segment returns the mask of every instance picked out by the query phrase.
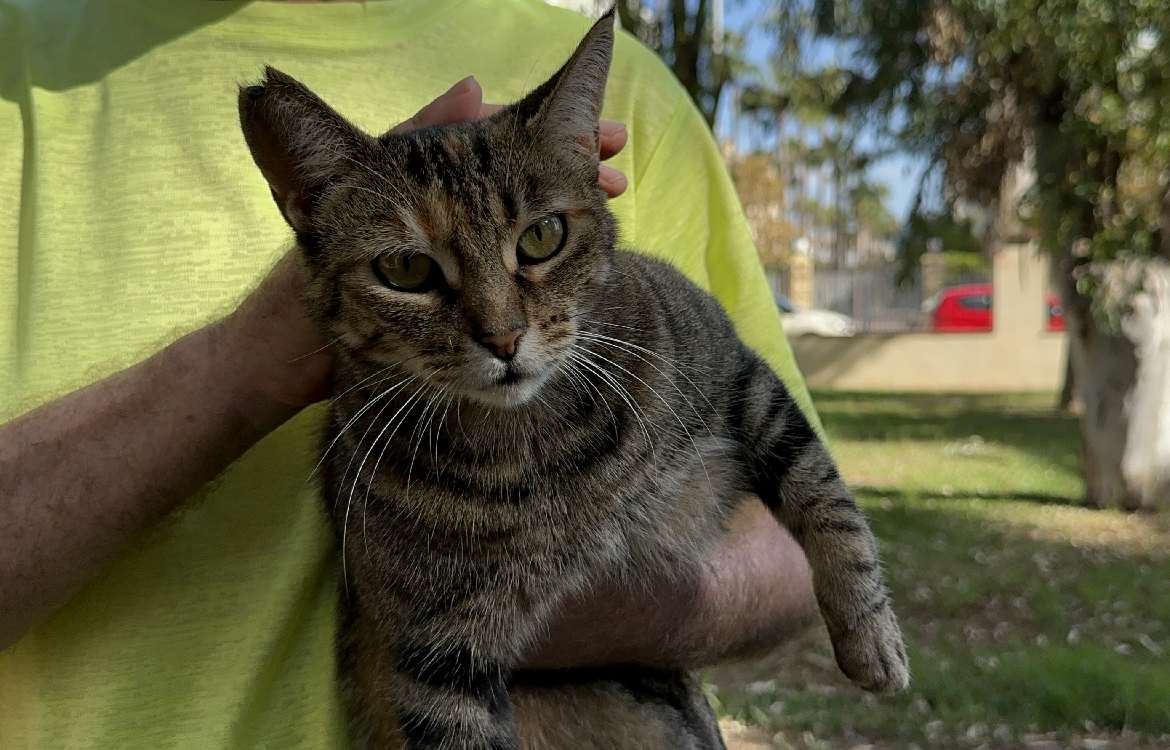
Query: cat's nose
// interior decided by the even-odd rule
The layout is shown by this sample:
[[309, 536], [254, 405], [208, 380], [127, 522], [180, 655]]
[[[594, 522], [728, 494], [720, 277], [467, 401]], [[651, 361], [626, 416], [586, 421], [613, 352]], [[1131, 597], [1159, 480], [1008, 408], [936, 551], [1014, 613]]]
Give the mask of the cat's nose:
[[504, 361], [509, 361], [515, 356], [521, 336], [525, 333], [527, 326], [521, 325], [503, 333], [482, 333], [476, 337], [477, 342], [486, 348], [495, 356]]

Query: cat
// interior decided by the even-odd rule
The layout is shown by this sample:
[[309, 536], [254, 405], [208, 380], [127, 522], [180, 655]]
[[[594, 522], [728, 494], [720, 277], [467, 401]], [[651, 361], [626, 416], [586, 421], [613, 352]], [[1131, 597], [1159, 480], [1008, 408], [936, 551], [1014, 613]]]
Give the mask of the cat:
[[843, 672], [866, 689], [888, 691], [906, 687], [910, 675], [899, 628], [882, 580], [875, 540], [821, 441], [778, 377], [737, 338], [720, 304], [667, 264], [616, 247], [616, 225], [597, 182], [599, 118], [613, 46], [612, 11], [595, 24], [566, 63], [533, 92], [485, 120], [373, 137], [359, 131], [293, 78], [268, 67], [261, 83], [240, 89], [239, 108], [245, 139], [302, 251], [308, 306], [336, 348], [336, 372], [324, 450], [323, 493], [342, 554], [339, 669], [355, 742], [369, 748], [722, 748], [717, 723], [693, 675], [628, 666], [540, 676], [512, 673], [565, 597], [607, 580], [637, 587], [664, 574], [693, 577], [746, 492], [756, 494], [802, 545], [814, 573], [816, 597]]

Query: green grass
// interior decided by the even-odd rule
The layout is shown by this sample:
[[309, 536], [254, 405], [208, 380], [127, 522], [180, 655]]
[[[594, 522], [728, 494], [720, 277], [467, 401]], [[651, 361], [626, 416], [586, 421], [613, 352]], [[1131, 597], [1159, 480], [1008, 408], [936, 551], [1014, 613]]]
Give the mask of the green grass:
[[1019, 747], [1023, 737], [1048, 732], [1064, 747], [1087, 737], [1108, 738], [1113, 748], [1170, 746], [1170, 523], [1164, 518], [1082, 508], [1076, 421], [1053, 413], [1051, 397], [1034, 395], [952, 396], [821, 393], [815, 398], [846, 479], [853, 485], [879, 539], [912, 660], [915, 684], [906, 695], [879, 699], [854, 690], [835, 671], [825, 637], [818, 632], [757, 661], [716, 670], [711, 677], [720, 711], [776, 737], [778, 747], [846, 747], [868, 743], [893, 748], [915, 743], [922, 747]]

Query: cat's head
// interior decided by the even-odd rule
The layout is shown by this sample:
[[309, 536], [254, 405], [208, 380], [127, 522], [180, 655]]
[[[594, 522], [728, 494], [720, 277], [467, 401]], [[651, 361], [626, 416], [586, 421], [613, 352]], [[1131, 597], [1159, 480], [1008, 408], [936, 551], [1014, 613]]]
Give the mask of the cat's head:
[[568, 355], [579, 321], [590, 309], [613, 252], [616, 227], [598, 183], [600, 113], [613, 45], [612, 10], [591, 29], [567, 62], [547, 81], [521, 100], [483, 121], [373, 137], [358, 130], [297, 81], [269, 67], [261, 84], [240, 89], [239, 106], [245, 138], [303, 252], [308, 276], [307, 299], [315, 316], [353, 361], [377, 368], [394, 363], [422, 379], [492, 406], [514, 406], [532, 398]]

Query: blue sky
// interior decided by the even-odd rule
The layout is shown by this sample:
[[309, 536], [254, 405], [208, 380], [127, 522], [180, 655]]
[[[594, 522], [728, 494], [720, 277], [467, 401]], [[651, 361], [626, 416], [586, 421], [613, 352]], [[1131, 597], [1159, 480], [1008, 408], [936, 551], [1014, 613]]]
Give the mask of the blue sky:
[[[871, 165], [869, 173], [872, 180], [889, 186], [888, 209], [900, 220], [905, 219], [914, 196], [925, 164], [921, 157], [899, 152]], [[747, 31], [748, 58], [764, 72], [769, 68], [768, 56], [771, 49], [766, 30], [760, 20], [765, 17], [771, 4], [768, 0], [726, 0], [726, 27], [730, 30]], [[810, 63], [818, 65], [837, 60], [844, 61], [846, 52], [840, 45], [822, 41], [809, 46], [807, 53]], [[716, 128], [722, 138], [729, 136], [730, 108], [731, 97], [724, 97]], [[862, 144], [873, 144], [877, 137], [876, 130], [870, 128], [862, 132], [861, 139]]]

